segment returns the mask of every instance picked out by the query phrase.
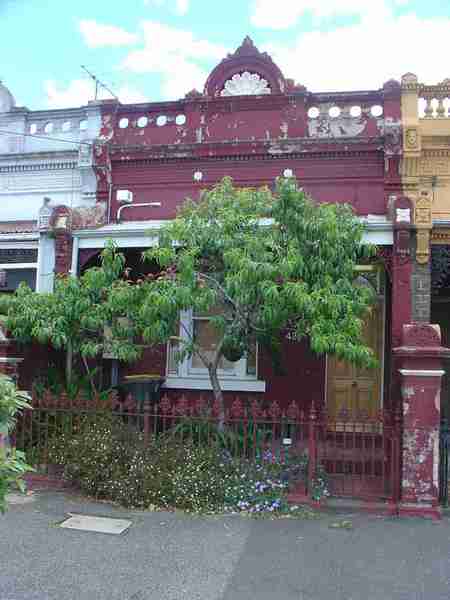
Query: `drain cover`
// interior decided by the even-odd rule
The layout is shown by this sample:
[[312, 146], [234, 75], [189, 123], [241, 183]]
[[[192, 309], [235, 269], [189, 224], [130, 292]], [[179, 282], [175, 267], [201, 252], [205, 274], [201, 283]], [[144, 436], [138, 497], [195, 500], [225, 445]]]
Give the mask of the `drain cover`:
[[78, 515], [72, 515], [60, 524], [60, 527], [65, 528], [78, 530], [111, 534], [115, 535], [119, 535], [128, 529], [132, 523], [131, 521], [127, 520], [76, 514]]

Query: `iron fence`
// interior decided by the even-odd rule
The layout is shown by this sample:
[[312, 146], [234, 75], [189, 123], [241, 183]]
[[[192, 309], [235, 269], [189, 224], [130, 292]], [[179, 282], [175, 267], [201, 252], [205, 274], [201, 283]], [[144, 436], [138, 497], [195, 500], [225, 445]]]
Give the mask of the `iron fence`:
[[448, 490], [449, 472], [449, 462], [450, 440], [450, 426], [447, 419], [442, 419], [440, 429], [439, 463], [439, 503], [446, 508], [448, 507], [449, 494]]
[[251, 460], [270, 460], [284, 462], [303, 457], [307, 472], [305, 492], [310, 494], [318, 472], [327, 477], [330, 494], [372, 500], [398, 500], [399, 492], [401, 417], [385, 410], [372, 414], [365, 411], [342, 410], [337, 414], [329, 414], [324, 410], [318, 410], [312, 405], [307, 408], [293, 401], [285, 410], [277, 402], [263, 403], [236, 398], [228, 405], [222, 419], [220, 407], [217, 403], [209, 404], [201, 395], [193, 402], [182, 396], [174, 401], [164, 396], [159, 403], [139, 403], [129, 394], [125, 399], [114, 393], [93, 400], [83, 396], [72, 399], [63, 394], [57, 397], [49, 393], [39, 396], [33, 396], [31, 409], [24, 412], [18, 422], [14, 437], [15, 446], [24, 451], [29, 461], [39, 470], [59, 469], [57, 465], [52, 465], [49, 451], [52, 444], [62, 436], [70, 436], [89, 431], [89, 426], [106, 417], [126, 431], [130, 438], [146, 444], [163, 436], [172, 436], [198, 444], [219, 446], [233, 457]]

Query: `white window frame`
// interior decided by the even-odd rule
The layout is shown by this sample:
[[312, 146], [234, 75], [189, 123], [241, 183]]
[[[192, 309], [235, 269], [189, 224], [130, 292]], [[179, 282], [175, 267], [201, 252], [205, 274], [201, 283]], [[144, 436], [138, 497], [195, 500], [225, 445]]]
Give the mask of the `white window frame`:
[[[212, 388], [206, 367], [201, 368], [192, 366], [192, 357], [186, 357], [177, 364], [177, 374], [169, 371], [171, 356], [170, 342], [167, 346], [166, 377], [165, 387], [179, 389], [192, 389], [211, 390]], [[223, 391], [244, 391], [265, 392], [266, 386], [265, 381], [258, 380], [258, 351], [257, 349], [256, 364], [256, 375], [251, 375], [247, 374], [247, 359], [243, 358], [236, 362], [234, 371], [227, 371], [222, 369], [218, 369], [219, 380]], [[189, 310], [180, 312], [180, 327], [179, 336], [187, 342], [192, 335], [194, 324], [193, 311]], [[196, 317], [196, 319], [202, 319], [207, 320], [206, 317]]]

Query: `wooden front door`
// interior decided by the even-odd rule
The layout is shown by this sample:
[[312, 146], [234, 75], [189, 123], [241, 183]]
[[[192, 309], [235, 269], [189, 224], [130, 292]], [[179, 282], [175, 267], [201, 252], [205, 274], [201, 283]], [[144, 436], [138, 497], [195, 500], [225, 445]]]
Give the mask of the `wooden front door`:
[[383, 329], [383, 315], [382, 304], [380, 303], [372, 308], [366, 319], [363, 334], [365, 343], [374, 350], [379, 365], [374, 369], [359, 368], [335, 357], [328, 356], [327, 367], [327, 406], [330, 417], [339, 419], [340, 412], [344, 409], [349, 410], [350, 414], [355, 415], [361, 410], [366, 411], [372, 414], [381, 408], [382, 381]]

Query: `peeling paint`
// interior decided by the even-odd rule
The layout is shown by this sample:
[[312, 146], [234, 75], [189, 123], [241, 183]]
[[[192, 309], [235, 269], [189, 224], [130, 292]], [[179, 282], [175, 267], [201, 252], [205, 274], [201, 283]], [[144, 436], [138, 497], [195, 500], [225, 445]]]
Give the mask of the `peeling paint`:
[[272, 144], [268, 149], [268, 153], [273, 155], [280, 154], [288, 154], [302, 151], [302, 147], [300, 143], [294, 143], [292, 144], [281, 144], [283, 145], [276, 144]]
[[441, 392], [440, 387], [434, 397], [434, 402], [435, 408], [438, 413], [440, 413], [440, 405], [441, 399], [440, 401], [441, 393]]
[[384, 148], [385, 154], [389, 156], [402, 154], [402, 125], [400, 120], [393, 119], [392, 117], [387, 117], [383, 119], [378, 119], [377, 126], [380, 135], [384, 137]]
[[367, 119], [362, 115], [356, 118], [347, 113], [343, 113], [338, 117], [319, 116], [318, 118], [308, 120], [308, 131], [310, 137], [327, 138], [354, 137], [362, 134], [366, 128], [367, 124]]
[[413, 386], [403, 386], [402, 389], [402, 397], [408, 400], [415, 395], [415, 391]]
[[433, 484], [437, 490], [439, 487], [439, 477], [438, 473], [439, 467], [439, 433], [436, 429], [435, 431], [431, 433], [431, 438], [433, 449]]

